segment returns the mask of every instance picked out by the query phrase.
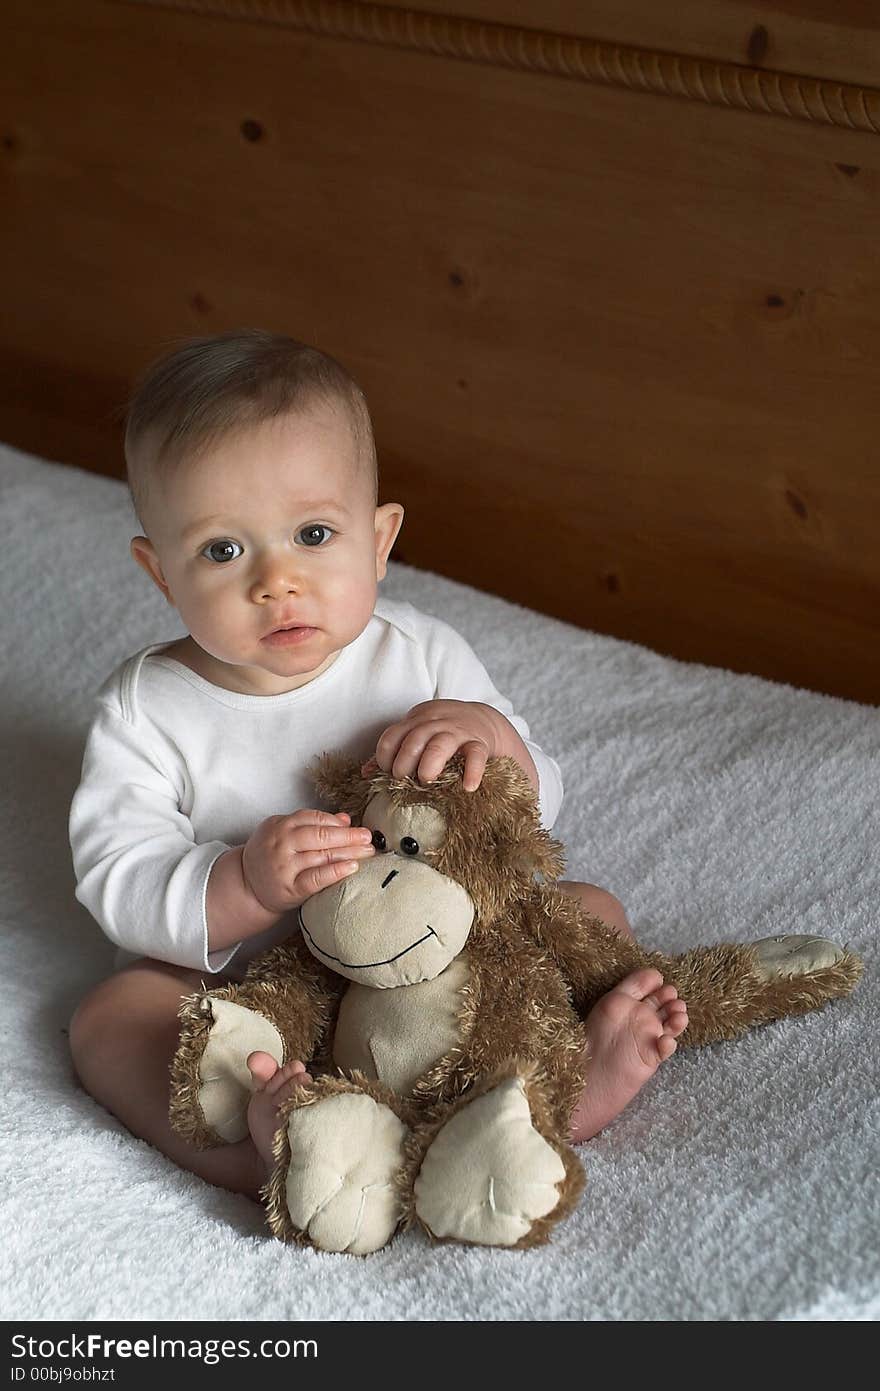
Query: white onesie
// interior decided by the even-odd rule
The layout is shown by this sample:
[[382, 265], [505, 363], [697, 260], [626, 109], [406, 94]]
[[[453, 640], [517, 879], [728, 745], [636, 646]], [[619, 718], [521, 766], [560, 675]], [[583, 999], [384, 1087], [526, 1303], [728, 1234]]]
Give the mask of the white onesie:
[[300, 688], [275, 696], [249, 696], [217, 687], [162, 651], [169, 643], [150, 646], [125, 661], [101, 687], [84, 754], [82, 777], [70, 811], [70, 837], [79, 901], [85, 905], [111, 940], [134, 956], [145, 955], [209, 973], [224, 971], [241, 979], [251, 956], [295, 932], [295, 917], [287, 913], [273, 928], [223, 951], [208, 952], [205, 904], [210, 867], [228, 848], [243, 844], [265, 817], [320, 805], [305, 770], [320, 752], [339, 749], [362, 761], [370, 757], [383, 730], [420, 702], [441, 698], [483, 702], [503, 712], [528, 746], [539, 775], [541, 819], [549, 830], [563, 800], [560, 767], [529, 739], [529, 728], [495, 687], [468, 643], [449, 625], [402, 602], [380, 599], [366, 628], [321, 675]]

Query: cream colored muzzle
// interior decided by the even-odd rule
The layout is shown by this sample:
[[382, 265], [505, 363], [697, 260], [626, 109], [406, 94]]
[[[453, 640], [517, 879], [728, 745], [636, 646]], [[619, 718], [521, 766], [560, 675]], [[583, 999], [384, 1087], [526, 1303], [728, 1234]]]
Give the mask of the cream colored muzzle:
[[384, 989], [427, 981], [437, 977], [462, 950], [474, 920], [474, 904], [464, 888], [424, 862], [391, 851], [361, 862], [356, 873], [306, 900], [298, 914], [306, 943], [315, 957], [336, 972], [360, 984]]

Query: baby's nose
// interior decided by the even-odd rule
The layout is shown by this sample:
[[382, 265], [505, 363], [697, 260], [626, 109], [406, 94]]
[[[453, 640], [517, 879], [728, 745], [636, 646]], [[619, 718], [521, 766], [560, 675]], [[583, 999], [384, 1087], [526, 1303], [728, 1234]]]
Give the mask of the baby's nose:
[[251, 585], [250, 592], [252, 600], [259, 603], [277, 599], [287, 595], [298, 593], [302, 586], [298, 568], [291, 558], [268, 560], [258, 567]]
[[266, 602], [276, 600], [286, 595], [296, 594], [299, 587], [292, 582], [269, 582], [261, 580], [252, 587], [251, 596], [255, 602]]

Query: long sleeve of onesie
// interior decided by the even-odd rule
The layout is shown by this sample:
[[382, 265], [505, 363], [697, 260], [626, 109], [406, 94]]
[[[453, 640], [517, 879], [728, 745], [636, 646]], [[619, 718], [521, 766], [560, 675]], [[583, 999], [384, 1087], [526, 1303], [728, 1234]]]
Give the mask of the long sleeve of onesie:
[[162, 766], [152, 749], [148, 750], [136, 726], [107, 704], [100, 703], [85, 748], [82, 779], [71, 806], [69, 830], [77, 883], [76, 896], [116, 944], [135, 954], [154, 957], [189, 968], [219, 972], [236, 950], [208, 953], [205, 893], [211, 864], [230, 847], [217, 839], [197, 845], [190, 820], [180, 811], [181, 790], [176, 775]]

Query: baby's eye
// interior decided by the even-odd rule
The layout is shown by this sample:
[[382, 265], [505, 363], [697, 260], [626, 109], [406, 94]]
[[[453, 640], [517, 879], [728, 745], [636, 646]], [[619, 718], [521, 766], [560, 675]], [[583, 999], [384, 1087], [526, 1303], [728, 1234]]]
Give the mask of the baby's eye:
[[301, 544], [312, 547], [319, 546], [327, 539], [334, 534], [330, 528], [322, 524], [312, 524], [301, 529], [296, 538]]
[[243, 553], [243, 549], [238, 543], [228, 539], [224, 539], [210, 542], [200, 554], [217, 563], [224, 563], [235, 559]]

